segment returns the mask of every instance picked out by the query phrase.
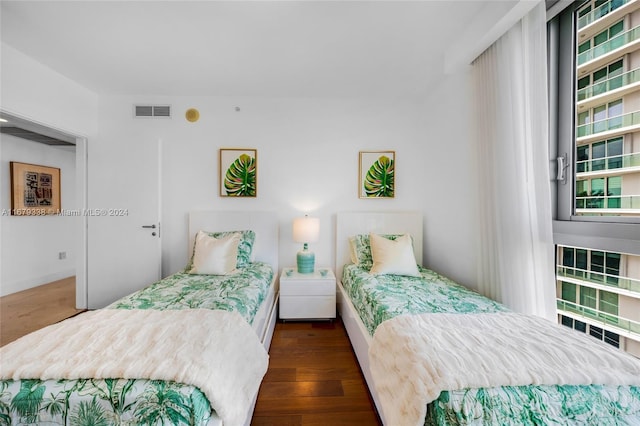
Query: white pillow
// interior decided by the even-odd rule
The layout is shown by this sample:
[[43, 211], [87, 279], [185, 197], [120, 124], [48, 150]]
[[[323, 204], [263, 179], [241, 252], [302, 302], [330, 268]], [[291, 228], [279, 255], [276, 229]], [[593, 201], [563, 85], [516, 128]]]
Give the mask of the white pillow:
[[214, 237], [209, 236], [207, 232], [199, 231], [196, 236], [195, 243], [195, 250], [194, 254], [193, 265], [189, 273], [194, 274], [226, 275], [234, 271], [236, 267], [238, 248], [240, 241], [240, 235], [237, 233], [230, 234], [219, 239]]
[[413, 250], [412, 240], [410, 234], [405, 234], [399, 237], [394, 240], [390, 240], [377, 234], [370, 233], [370, 241], [373, 263], [370, 273], [376, 275], [382, 274], [395, 275], [420, 276]]

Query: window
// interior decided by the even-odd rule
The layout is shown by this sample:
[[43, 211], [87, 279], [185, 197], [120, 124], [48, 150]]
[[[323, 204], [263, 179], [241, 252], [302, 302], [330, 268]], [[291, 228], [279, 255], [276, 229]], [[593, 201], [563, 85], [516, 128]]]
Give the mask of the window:
[[597, 306], [597, 290], [589, 287], [580, 287], [580, 306], [595, 309]]
[[606, 280], [608, 283], [617, 284], [617, 278], [620, 273], [620, 265], [621, 255], [618, 253], [612, 253], [564, 246], [560, 248], [560, 256], [562, 260], [562, 265], [565, 275], [585, 279], [590, 279], [602, 282]]
[[598, 339], [599, 340], [603, 340], [603, 330], [600, 328], [595, 326], [591, 326], [590, 329], [590, 335]]
[[618, 286], [618, 277], [620, 273], [620, 266], [621, 254], [617, 253], [606, 253], [605, 265], [606, 281], [609, 284]]
[[622, 107], [623, 100], [619, 99], [605, 104], [599, 105], [587, 111], [579, 113], [577, 118], [578, 120], [577, 134], [578, 138], [596, 134], [617, 129], [623, 126]]
[[593, 73], [579, 79], [577, 85], [577, 102], [584, 101], [592, 96], [596, 96], [621, 87], [627, 79], [623, 78], [623, 59], [619, 59], [613, 63], [597, 70]]
[[603, 329], [594, 325], [590, 325], [584, 322], [578, 320], [571, 317], [562, 315], [560, 321], [562, 325], [580, 332], [589, 334], [589, 335], [615, 347], [619, 349], [620, 343], [620, 337], [619, 335]]
[[604, 335], [604, 342], [609, 344], [617, 348], [619, 348], [620, 335], [619, 337], [619, 335], [605, 330]]
[[[606, 312], [617, 316], [618, 312], [618, 295], [614, 293], [608, 292], [600, 289], [599, 294], [599, 310], [602, 312]], [[618, 321], [613, 317], [608, 315], [607, 319], [610, 321]]]
[[[621, 194], [622, 176], [613, 176], [615, 177], [597, 178], [576, 181], [576, 209], [606, 209], [618, 209], [628, 204], [622, 202]], [[584, 214], [589, 212], [581, 212]]]
[[580, 173], [586, 173], [590, 172], [614, 169], [623, 167], [623, 137], [617, 137], [612, 139], [601, 141], [579, 146], [575, 149], [577, 150], [576, 167], [577, 179], [580, 179]]
[[[573, 3], [549, 21], [550, 59], [550, 79], [551, 123], [558, 123], [551, 130], [552, 152], [567, 160], [567, 179], [558, 185], [556, 219], [563, 221], [572, 221], [586, 215], [591, 219], [607, 217], [606, 223], [640, 222], [640, 144], [634, 141], [640, 140], [640, 111], [636, 111], [640, 101], [640, 69], [628, 70], [630, 65], [640, 63], [640, 49], [637, 42], [640, 37], [640, 28], [631, 28], [632, 18], [628, 15], [622, 17], [609, 13], [627, 3], [637, 3], [638, 0], [592, 0]], [[633, 238], [640, 238], [640, 232], [636, 231]], [[639, 7], [630, 8], [632, 12]]]
[[561, 324], [568, 327], [573, 328], [574, 320], [573, 318], [566, 316], [562, 316], [561, 319]]
[[574, 323], [574, 329], [575, 329], [584, 333], [586, 333], [587, 328], [587, 324], [578, 320], [575, 320]]
[[561, 294], [562, 300], [563, 300], [576, 303], [576, 284], [566, 282], [562, 282], [562, 296]]
[[[637, 19], [628, 15], [640, 13], [640, 0], [585, 0], [569, 3], [565, 9], [556, 12], [548, 21], [550, 126], [550, 154], [560, 173], [552, 188], [554, 199], [554, 240], [557, 245], [556, 285], [558, 322], [640, 356], [640, 318], [635, 313], [640, 311], [640, 142], [640, 72], [640, 68], [630, 69], [640, 63], [640, 27], [632, 28]], [[629, 12], [609, 13], [623, 6]]]

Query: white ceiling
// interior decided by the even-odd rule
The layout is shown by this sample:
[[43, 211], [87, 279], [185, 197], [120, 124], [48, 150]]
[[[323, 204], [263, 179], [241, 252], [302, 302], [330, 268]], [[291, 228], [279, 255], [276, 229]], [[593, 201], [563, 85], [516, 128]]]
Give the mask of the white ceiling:
[[58, 1], [2, 1], [0, 5], [2, 41], [97, 93], [110, 94], [311, 97], [347, 97], [376, 96], [407, 97], [424, 96], [442, 77], [446, 64], [459, 59], [461, 50], [471, 49], [521, 1], [498, 0], [400, 1]]

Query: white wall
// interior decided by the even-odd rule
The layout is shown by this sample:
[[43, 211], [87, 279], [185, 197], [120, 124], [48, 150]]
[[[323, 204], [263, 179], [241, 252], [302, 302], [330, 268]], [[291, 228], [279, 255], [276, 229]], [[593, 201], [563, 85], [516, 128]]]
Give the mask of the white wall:
[[[98, 103], [98, 95], [36, 61], [2, 42], [0, 48], [0, 109], [13, 115], [33, 121], [73, 135], [84, 136], [90, 143], [97, 133]], [[73, 248], [76, 255], [76, 275], [80, 291], [76, 293], [77, 307], [86, 307], [84, 258], [80, 254], [84, 238], [84, 227], [79, 226], [80, 231]], [[76, 201], [79, 205], [84, 203], [86, 188], [86, 173], [83, 160], [86, 156], [86, 145], [82, 143], [76, 148]], [[8, 233], [0, 220], [1, 247], [13, 244]], [[4, 262], [4, 249], [0, 253], [0, 277], [5, 276], [2, 272], [6, 266]], [[5, 287], [4, 279], [0, 284], [1, 289]]]
[[97, 128], [97, 118], [98, 96], [94, 93], [6, 44], [1, 42], [0, 49], [1, 70], [0, 75], [0, 108], [7, 112], [14, 114], [68, 133], [89, 137], [94, 136]]
[[[102, 113], [112, 116], [123, 110], [130, 111], [134, 102], [168, 103], [173, 106], [173, 119], [128, 119], [117, 126], [119, 134], [127, 128], [138, 137], [162, 138], [163, 164], [162, 218], [163, 274], [167, 275], [185, 267], [187, 260], [187, 215], [189, 211], [210, 209], [233, 210], [276, 210], [280, 221], [280, 265], [291, 265], [300, 246], [292, 241], [291, 220], [307, 212], [321, 219], [321, 240], [311, 246], [318, 264], [331, 266], [334, 262], [334, 244], [335, 212], [343, 210], [405, 209], [421, 210], [424, 200], [420, 193], [425, 177], [420, 155], [416, 155], [423, 144], [419, 128], [420, 112], [416, 103], [365, 100], [274, 99], [186, 98], [159, 98], [142, 100], [130, 97], [110, 97], [101, 103]], [[254, 148], [258, 149], [258, 196], [254, 199], [219, 198], [218, 163], [219, 148]], [[392, 199], [362, 200], [357, 197], [358, 150], [395, 150], [397, 163], [396, 197]], [[191, 107], [199, 108], [201, 117], [197, 123], [189, 123], [184, 118], [184, 112]], [[101, 129], [100, 139], [104, 143], [116, 143], [109, 135], [109, 129]], [[116, 142], [131, 145], [135, 140]], [[97, 171], [92, 164], [91, 176]]]
[[[75, 245], [77, 237], [77, 217], [53, 216], [13, 216], [6, 214], [11, 208], [10, 179], [3, 179], [0, 189], [0, 207], [2, 211], [2, 239], [1, 262], [3, 266], [0, 278], [0, 296], [1, 296], [74, 275], [75, 271]], [[75, 151], [53, 147], [8, 135], [2, 134], [0, 138], [0, 172], [3, 177], [10, 177], [10, 161], [15, 161], [60, 168], [61, 174], [61, 208], [68, 208], [75, 205]], [[58, 252], [66, 252], [66, 259], [58, 260]]]
[[[350, 210], [420, 210], [425, 216], [425, 265], [470, 286], [475, 284], [475, 241], [473, 235], [473, 181], [468, 150], [471, 146], [468, 70], [444, 78], [426, 101], [378, 99], [282, 99], [250, 98], [98, 96], [13, 49], [2, 45], [2, 109], [63, 130], [87, 136], [90, 161], [90, 196], [98, 194], [109, 184], [93, 179], [105, 171], [109, 176], [114, 166], [91, 157], [91, 144], [108, 144], [123, 151], [140, 136], [162, 139], [164, 162], [162, 202], [163, 240], [163, 276], [181, 269], [187, 262], [187, 213], [192, 210], [213, 209], [235, 210], [262, 209], [277, 211], [280, 221], [280, 262], [281, 266], [293, 264], [299, 245], [291, 241], [291, 222], [294, 217], [308, 212], [321, 218], [322, 240], [312, 245], [318, 264], [334, 265], [335, 212]], [[254, 199], [231, 199], [218, 197], [218, 150], [223, 147], [258, 148], [258, 197]], [[359, 150], [396, 150], [396, 198], [382, 200], [358, 199], [357, 194]], [[130, 113], [133, 103], [168, 103], [172, 105], [174, 116], [171, 120], [134, 120]], [[191, 106], [199, 109], [202, 117], [197, 123], [188, 123], [182, 115]], [[102, 117], [118, 117], [117, 130], [108, 125], [98, 129], [98, 109]], [[122, 141], [121, 134], [137, 135]]]
[[424, 261], [427, 266], [471, 288], [476, 288], [477, 274], [476, 244], [476, 186], [474, 161], [472, 155], [474, 145], [473, 120], [471, 101], [471, 67], [461, 67], [456, 73], [445, 76], [438, 83], [425, 104], [424, 109], [425, 118], [421, 130], [424, 137], [423, 141], [422, 160], [429, 180], [427, 191], [422, 195], [424, 199], [423, 210], [425, 214], [425, 240]]
[[[183, 269], [187, 261], [187, 214], [193, 210], [275, 210], [280, 221], [280, 266], [292, 265], [300, 245], [292, 242], [291, 223], [293, 218], [308, 212], [321, 220], [321, 240], [310, 247], [315, 253], [317, 265], [334, 265], [335, 215], [338, 211], [367, 210], [420, 210], [425, 214], [426, 265], [466, 284], [473, 284], [475, 277], [474, 247], [470, 232], [472, 192], [467, 150], [471, 143], [468, 130], [469, 114], [465, 109], [468, 87], [466, 71], [447, 80], [428, 103], [409, 100], [369, 99], [281, 99], [186, 97], [181, 98], [112, 96], [101, 98], [101, 113], [111, 117], [130, 111], [134, 103], [172, 104], [173, 119], [140, 119], [128, 118], [117, 124], [117, 135], [128, 133], [137, 137], [161, 139], [163, 155], [162, 192], [162, 228], [163, 276]], [[254, 199], [233, 199], [219, 197], [218, 149], [235, 147], [258, 149], [258, 196]], [[358, 153], [362, 150], [394, 150], [396, 154], [396, 195], [394, 199], [358, 199]], [[108, 129], [101, 129], [99, 140], [103, 143], [134, 144], [135, 139], [120, 141]], [[184, 119], [184, 112], [191, 107], [200, 109], [200, 121], [191, 124]], [[92, 164], [91, 175], [105, 171], [111, 166]]]

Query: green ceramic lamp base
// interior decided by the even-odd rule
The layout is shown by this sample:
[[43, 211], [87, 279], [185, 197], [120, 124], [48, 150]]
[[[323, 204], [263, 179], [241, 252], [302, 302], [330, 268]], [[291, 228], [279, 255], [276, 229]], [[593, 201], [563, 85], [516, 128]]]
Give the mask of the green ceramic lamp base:
[[314, 272], [315, 258], [315, 253], [308, 251], [308, 247], [305, 242], [303, 250], [297, 253], [297, 269], [298, 273], [301, 273], [305, 274]]

